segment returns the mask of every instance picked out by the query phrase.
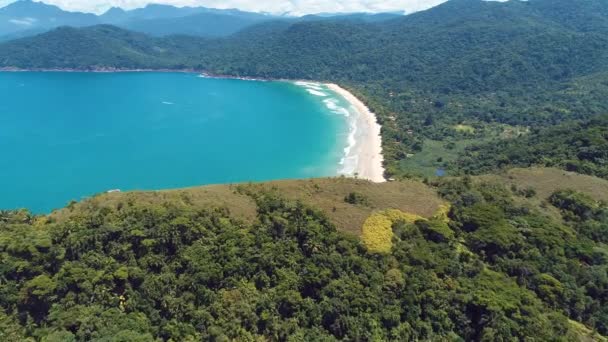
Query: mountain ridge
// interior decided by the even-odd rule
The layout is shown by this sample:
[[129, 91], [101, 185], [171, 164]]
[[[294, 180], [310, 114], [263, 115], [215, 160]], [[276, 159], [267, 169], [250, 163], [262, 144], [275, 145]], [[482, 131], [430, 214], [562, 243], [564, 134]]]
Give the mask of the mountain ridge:
[[98, 15], [87, 13], [65, 11], [56, 6], [32, 0], [19, 0], [0, 8], [0, 37], [23, 37], [28, 36], [62, 26], [82, 27], [103, 24], [109, 24], [158, 36], [177, 34], [185, 34], [209, 37], [219, 37], [228, 36], [243, 29], [265, 21], [278, 20], [306, 20], [336, 17], [374, 21], [387, 20], [397, 15], [392, 13], [383, 13], [370, 15], [353, 13], [345, 14], [335, 14], [327, 16], [314, 15], [302, 17], [295, 17], [243, 11], [236, 9], [219, 9], [203, 7], [179, 7], [161, 4], [149, 4], [143, 7], [127, 10], [117, 7], [111, 7], [105, 12]]

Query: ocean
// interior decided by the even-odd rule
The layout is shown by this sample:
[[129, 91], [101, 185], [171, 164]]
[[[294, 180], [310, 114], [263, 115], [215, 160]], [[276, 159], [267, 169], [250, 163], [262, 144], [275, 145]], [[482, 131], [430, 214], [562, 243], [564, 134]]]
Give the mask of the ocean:
[[274, 82], [203, 78], [196, 74], [181, 73], [104, 73], [27, 72], [0, 74], [0, 209], [26, 208], [36, 213], [46, 213], [65, 206], [69, 202], [111, 190], [157, 190], [212, 184], [330, 176], [353, 173], [343, 161], [352, 141], [351, 112], [347, 101], [320, 84], [303, 82]]

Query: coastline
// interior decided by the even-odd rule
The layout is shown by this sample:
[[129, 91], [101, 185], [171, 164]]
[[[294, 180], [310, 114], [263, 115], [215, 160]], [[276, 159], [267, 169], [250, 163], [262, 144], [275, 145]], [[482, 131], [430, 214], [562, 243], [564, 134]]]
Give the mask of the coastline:
[[325, 83], [327, 88], [340, 96], [349, 103], [356, 113], [355, 124], [356, 133], [353, 145], [348, 147], [348, 154], [345, 158], [356, 157], [356, 164], [354, 168], [354, 175], [356, 174], [358, 178], [369, 180], [375, 183], [379, 183], [386, 182], [384, 174], [382, 147], [381, 128], [376, 116], [361, 100], [345, 89], [336, 84], [330, 83]]
[[194, 69], [128, 69], [108, 67], [102, 67], [85, 69], [73, 68], [28, 68], [6, 67], [0, 67], [0, 72], [13, 72], [17, 73], [21, 72], [25, 73], [30, 72], [54, 72], [77, 73], [140, 73], [148, 72], [169, 73], [191, 73], [204, 74], [202, 71]]
[[100, 73], [129, 73], [152, 72], [185, 73], [199, 74], [202, 78], [229, 79], [234, 79], [252, 81], [274, 81], [295, 83], [302, 82], [306, 83], [311, 82], [324, 85], [329, 90], [341, 97], [350, 105], [349, 112], [356, 115], [350, 123], [351, 129], [349, 136], [349, 144], [345, 149], [345, 154], [342, 164], [349, 162], [354, 164], [352, 169], [339, 171], [339, 174], [354, 176], [377, 183], [385, 182], [383, 162], [381, 128], [376, 116], [362, 101], [347, 90], [334, 83], [318, 83], [309, 80], [277, 79], [233, 76], [227, 75], [218, 75], [195, 69], [127, 69], [108, 67], [101, 67], [85, 69], [59, 68], [32, 68], [26, 69], [11, 67], [0, 67], [0, 72], [69, 72]]

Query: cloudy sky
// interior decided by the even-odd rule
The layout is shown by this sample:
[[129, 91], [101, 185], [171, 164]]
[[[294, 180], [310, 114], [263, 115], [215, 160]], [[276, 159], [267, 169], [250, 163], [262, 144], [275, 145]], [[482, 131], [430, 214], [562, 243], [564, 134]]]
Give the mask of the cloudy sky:
[[[69, 10], [100, 13], [113, 6], [121, 7], [127, 9], [142, 7], [149, 3], [161, 3], [179, 6], [201, 6], [217, 8], [237, 8], [249, 11], [262, 11], [276, 13], [284, 13], [288, 12], [299, 15], [304, 14], [326, 12], [367, 12], [402, 11], [411, 12], [429, 8], [445, 1], [446, 0], [44, 0], [43, 2], [56, 5], [64, 9]], [[10, 3], [15, 0], [0, 0], [0, 7]]]

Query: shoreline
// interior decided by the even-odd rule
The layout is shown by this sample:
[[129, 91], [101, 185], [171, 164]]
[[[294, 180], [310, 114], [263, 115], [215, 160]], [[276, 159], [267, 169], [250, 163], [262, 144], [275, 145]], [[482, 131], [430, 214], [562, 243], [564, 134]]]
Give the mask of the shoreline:
[[347, 90], [334, 83], [324, 83], [327, 88], [340, 96], [350, 104], [351, 108], [355, 110], [356, 114], [354, 125], [354, 143], [347, 147], [347, 154], [344, 158], [356, 158], [356, 163], [353, 176], [371, 181], [375, 183], [381, 183], [386, 182], [384, 175], [385, 170], [383, 164], [384, 159], [382, 151], [381, 125], [378, 123], [376, 115], [358, 98]]
[[348, 145], [345, 149], [345, 154], [341, 164], [345, 163], [349, 159], [356, 159], [352, 172], [337, 172], [341, 174], [367, 180], [377, 183], [385, 182], [383, 161], [381, 127], [375, 114], [362, 101], [347, 90], [334, 83], [322, 83], [317, 81], [303, 80], [262, 78], [222, 75], [217, 75], [205, 71], [193, 69], [127, 69], [108, 67], [103, 67], [86, 69], [66, 68], [30, 68], [26, 69], [10, 67], [1, 67], [0, 72], [51, 72], [116, 73], [139, 73], [150, 72], [173, 73], [186, 73], [199, 74], [202, 78], [219, 79], [231, 79], [253, 81], [268, 81], [289, 82], [295, 84], [299, 82], [312, 82], [323, 85], [329, 90], [341, 97], [350, 105], [349, 112], [355, 112], [356, 117], [349, 124], [351, 125]]
[[204, 74], [204, 72], [199, 70], [193, 69], [128, 69], [108, 67], [103, 67], [86, 69], [70, 68], [26, 68], [28, 69], [12, 67], [0, 67], [0, 72], [12, 72], [17, 73], [24, 72], [22, 73], [33, 72], [54, 72], [77, 73], [135, 73], [140, 72], [142, 73], [147, 72], [170, 73], [191, 73]]

